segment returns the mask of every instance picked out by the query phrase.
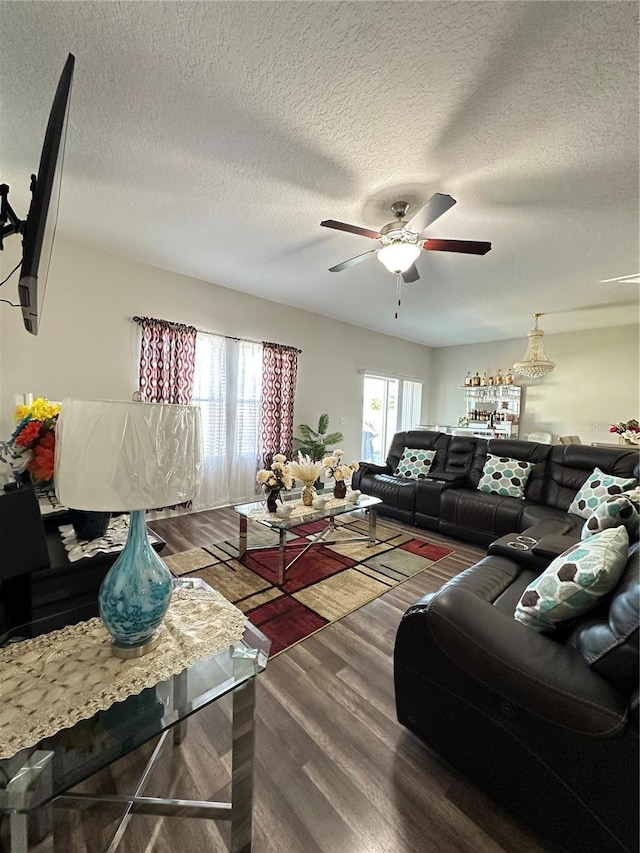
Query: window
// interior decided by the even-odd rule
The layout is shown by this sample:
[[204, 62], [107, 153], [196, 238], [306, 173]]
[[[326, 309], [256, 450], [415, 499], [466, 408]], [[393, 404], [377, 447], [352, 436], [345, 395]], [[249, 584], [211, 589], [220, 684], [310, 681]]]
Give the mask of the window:
[[199, 332], [196, 341], [196, 361], [192, 402], [201, 408], [204, 452], [202, 489], [194, 504], [195, 509], [211, 508], [249, 499], [255, 494], [255, 476], [258, 465], [258, 454], [262, 366], [262, 345]]
[[419, 425], [421, 418], [422, 382], [366, 373], [364, 379], [363, 414], [361, 460], [383, 465], [388, 448], [395, 433], [415, 428]]

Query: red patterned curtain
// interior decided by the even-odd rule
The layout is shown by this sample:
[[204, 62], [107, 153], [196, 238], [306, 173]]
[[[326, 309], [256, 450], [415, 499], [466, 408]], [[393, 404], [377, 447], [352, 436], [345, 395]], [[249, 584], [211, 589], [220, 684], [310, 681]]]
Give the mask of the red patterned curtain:
[[296, 385], [298, 350], [287, 346], [263, 341], [262, 380], [260, 424], [260, 439], [259, 454], [261, 463], [265, 468], [270, 465], [274, 454], [279, 453], [290, 456], [292, 446], [295, 390]]
[[146, 317], [133, 317], [134, 321], [142, 327], [142, 335], [139, 374], [139, 388], [146, 402], [161, 402], [188, 405], [191, 401], [194, 376], [196, 339], [197, 331], [195, 327]]

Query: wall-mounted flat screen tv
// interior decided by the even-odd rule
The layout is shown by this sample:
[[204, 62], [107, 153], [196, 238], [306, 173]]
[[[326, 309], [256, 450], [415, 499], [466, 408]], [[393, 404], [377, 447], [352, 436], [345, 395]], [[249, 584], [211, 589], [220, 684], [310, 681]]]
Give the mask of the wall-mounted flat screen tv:
[[75, 58], [69, 53], [57, 87], [49, 117], [37, 175], [32, 177], [32, 198], [23, 231], [23, 253], [18, 290], [24, 324], [27, 330], [36, 336], [38, 331], [56, 225], [68, 111]]

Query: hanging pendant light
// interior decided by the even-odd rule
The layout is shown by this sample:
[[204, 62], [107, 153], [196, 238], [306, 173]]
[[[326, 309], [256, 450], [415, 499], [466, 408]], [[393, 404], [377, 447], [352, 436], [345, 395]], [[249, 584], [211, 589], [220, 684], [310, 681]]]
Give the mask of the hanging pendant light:
[[538, 318], [544, 314], [538, 313], [533, 315], [535, 322], [535, 328], [527, 333], [528, 341], [527, 349], [523, 361], [515, 363], [513, 367], [514, 372], [533, 379], [541, 378], [553, 370], [556, 366], [554, 362], [546, 358], [544, 351], [542, 340], [544, 332], [538, 328]]

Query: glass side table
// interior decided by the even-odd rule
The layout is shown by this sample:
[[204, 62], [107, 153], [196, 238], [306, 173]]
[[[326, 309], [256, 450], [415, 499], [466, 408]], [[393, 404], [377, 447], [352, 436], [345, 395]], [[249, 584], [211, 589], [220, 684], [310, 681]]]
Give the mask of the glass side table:
[[[242, 639], [209, 659], [190, 666], [177, 675], [125, 700], [0, 762], [0, 814], [9, 815], [11, 853], [28, 853], [28, 822], [34, 819], [36, 832], [41, 838], [53, 830], [52, 808], [101, 809], [106, 803], [123, 806], [122, 817], [106, 849], [108, 853], [115, 851], [132, 815], [178, 816], [231, 821], [230, 853], [247, 853], [251, 850], [253, 787], [255, 679], [266, 668], [271, 642], [256, 628], [247, 621]], [[143, 795], [144, 785], [167, 739], [179, 745], [187, 734], [187, 718], [228, 693], [232, 693], [232, 758], [230, 802], [216, 802], [150, 798]], [[72, 788], [158, 735], [161, 736], [134, 792], [129, 795], [100, 795], [69, 793]], [[37, 622], [12, 629], [0, 639], [0, 645], [39, 635]], [[179, 579], [173, 582], [176, 587], [208, 587], [202, 579]]]

